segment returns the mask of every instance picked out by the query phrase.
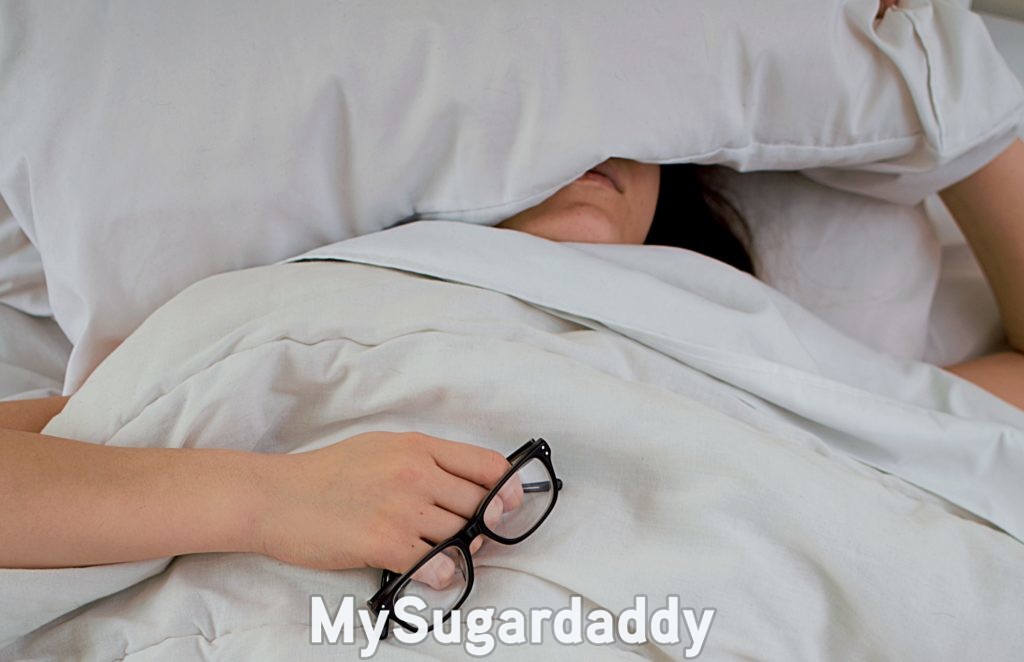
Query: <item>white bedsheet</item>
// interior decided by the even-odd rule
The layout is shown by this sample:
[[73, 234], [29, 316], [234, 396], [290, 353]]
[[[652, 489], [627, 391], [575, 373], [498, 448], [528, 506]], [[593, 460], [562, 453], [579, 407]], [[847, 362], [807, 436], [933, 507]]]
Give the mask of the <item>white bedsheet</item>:
[[0, 302], [0, 400], [35, 398], [60, 395], [64, 372], [71, 348], [69, 343], [52, 317], [37, 317]]
[[[701, 256], [669, 249], [554, 244], [527, 235], [463, 224], [423, 223], [335, 245], [317, 255], [400, 267], [447, 281], [352, 263], [285, 264], [217, 276], [194, 285], [158, 311], [97, 370], [45, 432], [117, 445], [226, 446], [272, 452], [301, 452], [369, 429], [412, 429], [509, 451], [530, 436], [546, 437], [565, 488], [546, 526], [517, 548], [488, 547], [479, 555], [477, 585], [468, 605], [567, 607], [571, 593], [584, 596], [587, 606], [620, 611], [643, 593], [656, 605], [677, 593], [689, 607], [718, 609], [703, 659], [1007, 659], [1021, 650], [1024, 545], [977, 519], [984, 517], [1020, 538], [1024, 532], [1022, 412], [935, 368], [893, 361], [844, 339], [755, 280]], [[309, 646], [309, 595], [369, 597], [377, 582], [374, 571], [319, 572], [245, 555], [203, 555], [151, 562], [53, 571], [0, 571], [0, 641], [8, 641], [76, 607], [98, 600], [0, 650], [0, 660], [69, 655], [92, 659], [316, 659], [358, 655], [355, 646]], [[533, 655], [547, 659], [592, 659], [631, 655], [682, 658], [684, 647], [566, 648], [549, 641]], [[386, 644], [379, 659], [452, 656], [451, 648]], [[890, 476], [850, 459], [848, 452], [893, 472]], [[505, 660], [524, 651], [499, 647], [494, 657]]]

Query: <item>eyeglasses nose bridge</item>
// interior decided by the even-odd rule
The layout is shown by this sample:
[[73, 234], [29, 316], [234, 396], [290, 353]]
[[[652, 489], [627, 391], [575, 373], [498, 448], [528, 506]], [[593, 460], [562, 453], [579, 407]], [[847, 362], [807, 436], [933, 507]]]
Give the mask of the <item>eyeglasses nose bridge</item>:
[[463, 532], [463, 536], [460, 536], [467, 545], [471, 544], [476, 537], [480, 535], [486, 535], [483, 524], [482, 519], [470, 523]]

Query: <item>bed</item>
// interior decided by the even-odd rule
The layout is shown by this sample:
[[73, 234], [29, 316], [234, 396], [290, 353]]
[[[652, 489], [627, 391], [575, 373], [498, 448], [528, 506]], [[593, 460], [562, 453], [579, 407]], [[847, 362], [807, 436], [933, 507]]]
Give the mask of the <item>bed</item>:
[[[425, 221], [330, 245], [273, 264], [200, 279], [155, 311], [81, 383], [67, 407], [46, 429], [49, 434], [118, 445], [215, 446], [297, 453], [370, 429], [412, 429], [509, 451], [531, 436], [548, 438], [566, 488], [549, 523], [516, 549], [487, 546], [475, 561], [478, 582], [468, 606], [559, 607], [581, 595], [586, 608], [625, 609], [639, 593], [660, 606], [671, 595], [717, 614], [702, 652], [706, 659], [1010, 659], [1022, 647], [1024, 500], [1024, 413], [935, 367], [1000, 347], [998, 317], [979, 270], [936, 198], [913, 209], [838, 191], [796, 173], [722, 173], [753, 228], [765, 283], [698, 255], [621, 246], [564, 245], [469, 223]], [[370, 597], [379, 576], [372, 570], [332, 573], [287, 566], [264, 557], [232, 553], [49, 571], [0, 571], [0, 660], [68, 655], [90, 659], [314, 659], [357, 655], [357, 646], [310, 646], [310, 595], [336, 606], [344, 595]], [[0, 225], [8, 234], [7, 283], [0, 315], [4, 397], [34, 397], [60, 393], [71, 346], [46, 308], [45, 286], [31, 243], [18, 236], [10, 209]], [[531, 653], [546, 659], [684, 658], [691, 643], [565, 647], [549, 638]], [[892, 251], [837, 274], [833, 254], [818, 254], [798, 277], [784, 268], [825, 238], [868, 253], [872, 226], [902, 238]], [[430, 642], [415, 646], [381, 645], [379, 659], [448, 658], [464, 651]], [[988, 16], [987, 24], [1013, 66], [1024, 23]], [[823, 210], [860, 210], [862, 224], [844, 225], [819, 216]], [[522, 649], [498, 646], [495, 658], [512, 658]], [[871, 332], [882, 324], [904, 331], [888, 335]], [[768, 194], [774, 205], [743, 205]]]
[[[839, 329], [876, 348], [905, 358], [945, 365], [1002, 347], [1002, 335], [995, 303], [958, 229], [936, 196], [929, 197], [919, 210], [881, 204], [864, 211], [865, 198], [844, 199], [840, 194], [801, 177], [726, 172], [738, 202], [770, 198], [770, 205], [754, 204], [743, 208], [755, 233], [755, 253], [764, 268], [766, 281]], [[10, 209], [0, 203], [0, 298], [3, 333], [0, 337], [0, 398], [38, 397], [60, 393], [70, 348], [47, 302], [46, 282], [38, 252], [20, 229]], [[784, 272], [784, 267], [798, 261], [793, 254], [806, 257], [806, 246], [820, 246], [822, 238], [836, 232], [846, 246], [865, 246], [859, 226], [844, 222], [852, 210], [876, 225], [901, 227], [900, 248], [913, 254], [912, 267], [882, 282], [866, 282], [853, 291], [845, 274], [832, 274], [832, 254], [821, 254], [822, 267], [812, 267], [809, 281]], [[1019, 78], [1024, 79], [1024, 17], [1012, 18], [1013, 11], [997, 3], [992, 9], [1002, 13], [983, 13], [989, 7], [983, 3], [981, 15], [998, 49]], [[866, 330], [877, 329], [882, 318], [890, 320], [895, 313], [898, 323], [892, 326], [913, 330], [894, 338], [881, 339]], [[865, 300], [887, 290], [902, 290], [901, 298], [886, 302]], [[848, 267], [861, 280], [871, 275], [872, 269]], [[789, 227], [780, 237], [778, 225]]]

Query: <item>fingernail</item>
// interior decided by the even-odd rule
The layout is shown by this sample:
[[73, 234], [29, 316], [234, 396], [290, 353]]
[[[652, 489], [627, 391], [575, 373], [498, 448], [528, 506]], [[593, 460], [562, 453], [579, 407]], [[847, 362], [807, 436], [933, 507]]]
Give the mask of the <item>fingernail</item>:
[[484, 514], [484, 520], [490, 527], [500, 521], [502, 513], [504, 512], [504, 505], [501, 497], [496, 495], [489, 504]]

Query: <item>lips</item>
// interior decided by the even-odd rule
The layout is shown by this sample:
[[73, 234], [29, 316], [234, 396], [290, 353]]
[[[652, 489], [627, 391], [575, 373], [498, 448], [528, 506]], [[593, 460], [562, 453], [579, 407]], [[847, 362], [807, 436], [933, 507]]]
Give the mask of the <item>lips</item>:
[[589, 171], [605, 177], [609, 179], [620, 194], [624, 192], [621, 175], [615, 165], [609, 160], [596, 166]]
[[617, 188], [614, 182], [608, 177], [594, 170], [590, 170], [585, 173], [576, 180], [578, 182], [592, 182], [608, 189], [617, 191]]

